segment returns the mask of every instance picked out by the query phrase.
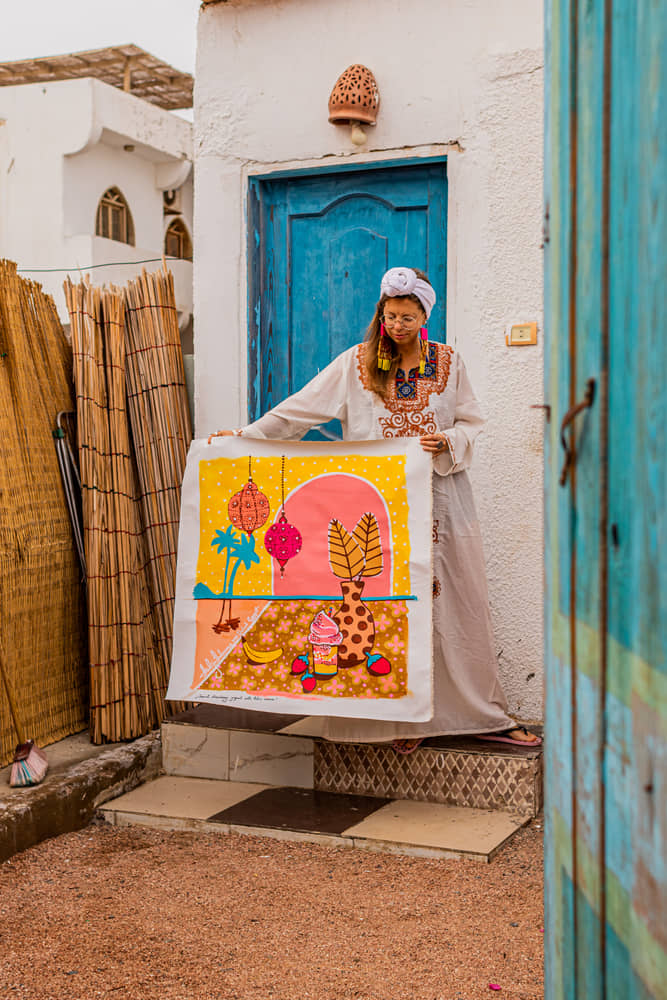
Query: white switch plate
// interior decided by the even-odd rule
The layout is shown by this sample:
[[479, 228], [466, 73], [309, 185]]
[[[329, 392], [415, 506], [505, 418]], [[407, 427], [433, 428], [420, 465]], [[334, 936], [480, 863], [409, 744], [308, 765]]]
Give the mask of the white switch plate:
[[507, 346], [528, 346], [537, 344], [537, 322], [529, 321], [529, 322], [509, 324], [506, 328], [505, 339]]

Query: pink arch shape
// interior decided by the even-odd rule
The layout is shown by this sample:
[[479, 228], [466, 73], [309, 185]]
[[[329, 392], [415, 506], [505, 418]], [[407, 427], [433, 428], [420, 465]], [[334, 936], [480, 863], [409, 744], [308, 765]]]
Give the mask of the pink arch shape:
[[390, 595], [392, 583], [391, 548], [391, 527], [385, 501], [375, 486], [356, 476], [336, 473], [319, 476], [298, 487], [286, 499], [285, 507], [287, 519], [301, 532], [303, 539], [302, 550], [287, 563], [282, 579], [277, 565], [273, 559], [273, 593], [278, 596], [303, 595], [337, 595], [340, 584], [329, 566], [328, 545], [328, 527], [332, 518], [337, 518], [351, 534], [361, 516], [367, 512], [373, 513], [378, 522], [383, 553], [383, 571], [379, 576], [367, 578], [364, 591], [364, 596], [377, 597]]

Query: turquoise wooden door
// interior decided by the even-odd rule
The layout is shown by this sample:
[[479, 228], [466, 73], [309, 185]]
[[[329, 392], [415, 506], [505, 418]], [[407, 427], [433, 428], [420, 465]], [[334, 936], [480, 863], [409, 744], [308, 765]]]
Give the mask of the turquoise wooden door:
[[[444, 159], [406, 166], [391, 166], [253, 179], [250, 188], [249, 237], [249, 417], [253, 419], [302, 386], [339, 353], [362, 340], [379, 296], [379, 280], [386, 269], [403, 263], [427, 270], [439, 299], [429, 321], [429, 336], [435, 340], [445, 340], [446, 221], [447, 189]], [[339, 435], [339, 428], [328, 424], [324, 435]]]
[[667, 395], [667, 334], [665, 327], [667, 200], [667, 6], [650, 0], [551, 0], [547, 3], [546, 254], [546, 336], [548, 343], [545, 398], [552, 408], [546, 447], [546, 665], [547, 675], [546, 828], [546, 1000], [656, 1000], [667, 996], [667, 879], [665, 869], [667, 850], [667, 503]]

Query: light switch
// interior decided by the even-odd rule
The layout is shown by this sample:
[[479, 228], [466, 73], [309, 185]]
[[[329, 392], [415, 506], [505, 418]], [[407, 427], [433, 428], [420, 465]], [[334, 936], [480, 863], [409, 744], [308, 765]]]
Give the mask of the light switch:
[[528, 322], [530, 323], [513, 324], [507, 327], [505, 339], [507, 346], [525, 346], [537, 344], [537, 322]]

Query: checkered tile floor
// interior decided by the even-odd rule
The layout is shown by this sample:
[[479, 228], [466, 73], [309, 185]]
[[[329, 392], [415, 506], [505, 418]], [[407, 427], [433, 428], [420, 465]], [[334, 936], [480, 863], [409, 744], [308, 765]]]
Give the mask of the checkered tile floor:
[[528, 819], [506, 811], [468, 808], [437, 803], [334, 793], [313, 789], [165, 775], [104, 805], [100, 811], [107, 821], [116, 825], [142, 824], [171, 829], [191, 829], [223, 833], [233, 832], [323, 843], [331, 846], [350, 847], [427, 857], [456, 858], [465, 857], [487, 862]]

